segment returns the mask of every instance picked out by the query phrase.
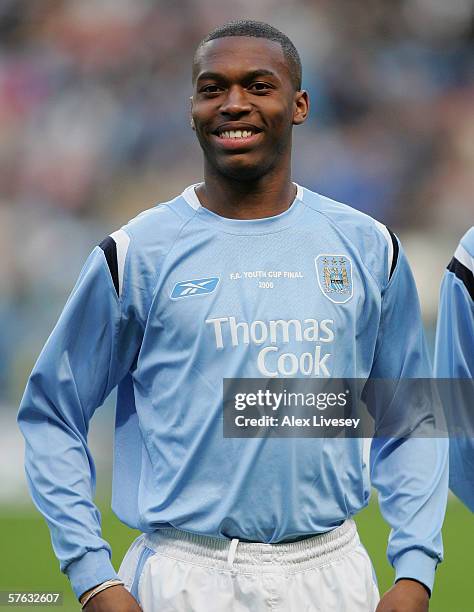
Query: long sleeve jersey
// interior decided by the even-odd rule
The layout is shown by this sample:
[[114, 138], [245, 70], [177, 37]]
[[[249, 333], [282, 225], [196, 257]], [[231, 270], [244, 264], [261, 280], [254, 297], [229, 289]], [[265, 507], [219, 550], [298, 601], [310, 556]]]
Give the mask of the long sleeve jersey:
[[[472, 227], [461, 240], [445, 272], [441, 286], [435, 352], [435, 373], [438, 378], [474, 379], [474, 227]], [[449, 458], [450, 466], [449, 484], [453, 492], [474, 512], [474, 438], [453, 433], [450, 442]], [[460, 406], [453, 401], [449, 409], [455, 413], [450, 416], [455, 423], [466, 416], [460, 412], [465, 409], [465, 401]], [[468, 418], [467, 434], [472, 433], [472, 424], [474, 420], [474, 412]]]
[[58, 322], [31, 374], [20, 408], [19, 422], [26, 440], [26, 468], [33, 499], [49, 523], [56, 553], [77, 594], [114, 575], [108, 544], [102, 539], [98, 512], [93, 502], [94, 466], [87, 444], [89, 420], [117, 384], [112, 507], [125, 524], [145, 532], [168, 526], [210, 536], [273, 543], [333, 529], [368, 504], [371, 480], [378, 490], [382, 513], [392, 528], [387, 555], [398, 577], [412, 577], [432, 588], [435, 568], [442, 556], [441, 528], [447, 496], [447, 445], [432, 439], [373, 439], [369, 466], [364, 465], [363, 439], [224, 438], [222, 424], [222, 382], [224, 378], [286, 377], [415, 378], [431, 376], [414, 281], [399, 241], [385, 227], [364, 214], [300, 187], [290, 209], [276, 216], [253, 220], [226, 219], [201, 206], [193, 185], [176, 198], [143, 213], [102, 242], [90, 256]]

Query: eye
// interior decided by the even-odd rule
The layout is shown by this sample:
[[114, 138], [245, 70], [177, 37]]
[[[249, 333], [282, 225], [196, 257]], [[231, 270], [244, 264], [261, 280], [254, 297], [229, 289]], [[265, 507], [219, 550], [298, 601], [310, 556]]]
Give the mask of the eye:
[[259, 93], [265, 93], [269, 90], [274, 88], [269, 84], [264, 82], [254, 82], [249, 85], [248, 89], [254, 92]]
[[221, 92], [222, 88], [214, 84], [208, 84], [199, 89], [200, 93], [209, 94], [216, 94]]

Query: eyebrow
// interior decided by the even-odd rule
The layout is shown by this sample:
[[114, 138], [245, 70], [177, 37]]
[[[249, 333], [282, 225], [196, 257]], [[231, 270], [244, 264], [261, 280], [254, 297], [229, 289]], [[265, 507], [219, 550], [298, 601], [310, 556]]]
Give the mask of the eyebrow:
[[[270, 76], [278, 79], [278, 76], [274, 72], [269, 69], [256, 69], [245, 74], [243, 80], [248, 81], [252, 80], [258, 77], [266, 77]], [[227, 76], [223, 73], [214, 72], [210, 71], [206, 71], [198, 75], [196, 81], [207, 80], [205, 79], [214, 80], [227, 80]]]

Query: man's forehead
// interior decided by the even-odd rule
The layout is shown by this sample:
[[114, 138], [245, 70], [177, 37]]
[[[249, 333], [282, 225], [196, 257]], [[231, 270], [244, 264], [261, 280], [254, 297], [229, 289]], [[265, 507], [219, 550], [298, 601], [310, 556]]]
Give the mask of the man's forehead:
[[284, 71], [288, 75], [289, 69], [281, 46], [279, 42], [263, 38], [239, 36], [214, 39], [201, 46], [198, 51], [194, 68], [194, 76], [198, 77], [201, 72], [228, 70], [232, 69], [239, 70], [256, 70], [269, 69], [275, 72]]

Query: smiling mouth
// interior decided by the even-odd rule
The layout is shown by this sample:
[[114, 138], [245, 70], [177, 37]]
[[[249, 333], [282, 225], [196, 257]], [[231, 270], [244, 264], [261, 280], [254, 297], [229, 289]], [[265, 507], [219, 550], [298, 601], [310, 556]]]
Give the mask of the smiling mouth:
[[213, 136], [218, 147], [229, 152], [241, 152], [256, 145], [260, 139], [260, 135], [262, 131], [257, 128], [252, 129], [248, 128], [244, 129], [219, 129], [214, 132]]
[[227, 131], [222, 131], [217, 134], [219, 138], [224, 139], [239, 139], [248, 138], [256, 134], [256, 131], [248, 130], [225, 130]]

